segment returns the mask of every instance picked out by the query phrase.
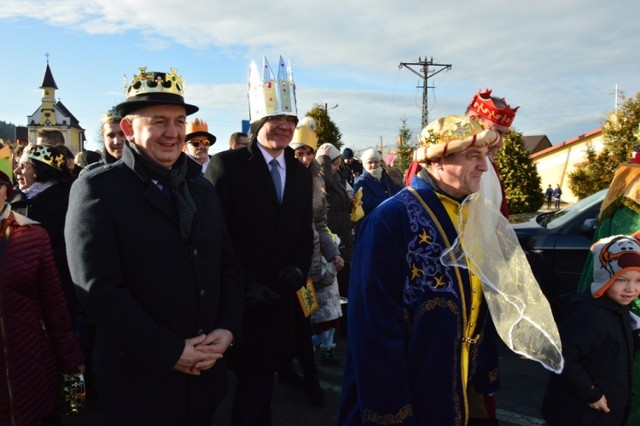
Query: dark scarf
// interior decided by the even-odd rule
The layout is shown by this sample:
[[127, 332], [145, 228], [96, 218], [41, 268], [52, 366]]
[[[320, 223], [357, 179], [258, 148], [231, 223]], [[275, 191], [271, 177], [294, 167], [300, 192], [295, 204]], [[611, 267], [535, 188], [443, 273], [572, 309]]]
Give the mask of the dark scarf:
[[152, 180], [157, 180], [163, 187], [167, 185], [177, 206], [179, 226], [181, 235], [184, 241], [188, 241], [191, 234], [193, 221], [197, 208], [196, 204], [189, 190], [186, 179], [188, 159], [183, 152], [170, 170], [161, 166], [153, 161], [134, 143], [130, 143], [129, 145], [135, 157], [145, 169]]

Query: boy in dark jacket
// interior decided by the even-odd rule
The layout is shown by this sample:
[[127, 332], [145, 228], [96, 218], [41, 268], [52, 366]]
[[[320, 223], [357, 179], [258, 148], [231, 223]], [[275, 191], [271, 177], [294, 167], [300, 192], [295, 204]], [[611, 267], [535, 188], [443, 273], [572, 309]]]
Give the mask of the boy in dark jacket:
[[594, 258], [594, 280], [590, 287], [591, 295], [585, 293], [576, 295], [567, 308], [566, 318], [559, 325], [565, 363], [563, 372], [559, 375], [552, 375], [547, 386], [542, 407], [542, 415], [549, 425], [624, 425], [629, 417], [634, 346], [634, 336], [638, 327], [638, 317], [630, 313], [629, 306], [640, 294], [640, 231], [632, 236], [617, 235], [598, 240], [591, 248]]

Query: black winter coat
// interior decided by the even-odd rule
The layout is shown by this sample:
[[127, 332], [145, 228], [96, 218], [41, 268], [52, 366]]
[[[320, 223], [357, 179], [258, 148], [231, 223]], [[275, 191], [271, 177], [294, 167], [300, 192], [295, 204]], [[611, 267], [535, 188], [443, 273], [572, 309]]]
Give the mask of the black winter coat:
[[[607, 297], [593, 299], [590, 294], [577, 294], [569, 304], [566, 315], [559, 325], [565, 363], [564, 370], [560, 375], [552, 374], [548, 383], [543, 401], [542, 410], [543, 418], [552, 426], [589, 425], [624, 425], [629, 415], [630, 404], [634, 348], [634, 339], [631, 328], [629, 307], [619, 305]], [[598, 401], [604, 393], [611, 412], [606, 414], [591, 408], [587, 404]]]
[[226, 379], [223, 359], [199, 376], [191, 376], [172, 370], [185, 348], [185, 340], [218, 328], [228, 329], [237, 337], [240, 333], [242, 310], [241, 272], [228, 235], [218, 198], [212, 185], [202, 177], [199, 165], [188, 160], [187, 185], [197, 206], [190, 240], [184, 241], [180, 235], [176, 207], [149, 177], [140, 161], [126, 144], [122, 160], [85, 173], [72, 186], [66, 230], [69, 264], [80, 302], [97, 327], [95, 367], [103, 415], [108, 416], [107, 424], [130, 425], [181, 425], [210, 424], [213, 411], [226, 392]]
[[206, 178], [213, 183], [220, 197], [229, 230], [247, 285], [265, 286], [280, 295], [276, 302], [250, 304], [246, 306], [243, 324], [243, 334], [230, 355], [231, 366], [240, 374], [251, 375], [262, 375], [275, 371], [278, 365], [291, 359], [293, 348], [293, 321], [301, 312], [294, 290], [278, 279], [279, 272], [288, 267], [298, 267], [306, 278], [310, 267], [313, 248], [312, 207], [312, 184], [310, 171], [295, 158], [293, 149], [285, 148], [286, 178], [281, 205], [278, 201], [267, 163], [254, 138], [247, 148], [225, 151], [213, 156], [205, 173]]

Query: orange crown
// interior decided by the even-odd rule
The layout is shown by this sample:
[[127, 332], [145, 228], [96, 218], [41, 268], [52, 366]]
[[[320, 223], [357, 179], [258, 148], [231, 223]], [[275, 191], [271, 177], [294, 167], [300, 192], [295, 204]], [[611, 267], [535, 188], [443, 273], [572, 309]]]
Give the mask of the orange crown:
[[519, 106], [512, 109], [506, 102], [504, 98], [501, 100], [506, 104], [504, 108], [500, 109], [496, 107], [491, 96], [492, 89], [488, 89], [483, 92], [479, 91], [473, 98], [468, 105], [468, 109], [473, 111], [484, 118], [500, 125], [510, 127], [512, 124]]
[[196, 118], [192, 121], [187, 121], [186, 126], [186, 134], [189, 134], [199, 132], [203, 132], [208, 133], [208, 126], [206, 122], [205, 121], [198, 118]]

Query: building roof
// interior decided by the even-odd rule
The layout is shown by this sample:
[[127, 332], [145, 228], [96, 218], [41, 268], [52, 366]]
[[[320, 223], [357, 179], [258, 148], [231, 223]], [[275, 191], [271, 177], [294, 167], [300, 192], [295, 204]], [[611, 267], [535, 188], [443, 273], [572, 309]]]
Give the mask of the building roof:
[[602, 127], [598, 128], [590, 131], [556, 145], [550, 147], [537, 152], [530, 155], [530, 158], [534, 159], [541, 156], [552, 153], [559, 150], [564, 149], [570, 146], [583, 141], [585, 139], [590, 138], [597, 135], [603, 131]]
[[45, 71], [42, 82], [39, 88], [41, 89], [44, 88], [53, 88], [58, 89], [58, 88], [53, 77], [48, 61], [47, 60], [47, 65]]
[[67, 123], [72, 127], [80, 128], [79, 123], [79, 122], [75, 116], [67, 109], [61, 101], [57, 101], [55, 105], [57, 109], [59, 109], [63, 114], [64, 115], [70, 118], [70, 123]]
[[523, 136], [523, 140], [527, 151], [529, 155], [530, 155], [548, 148], [552, 146], [549, 140], [546, 135], [533, 135], [531, 136]]

